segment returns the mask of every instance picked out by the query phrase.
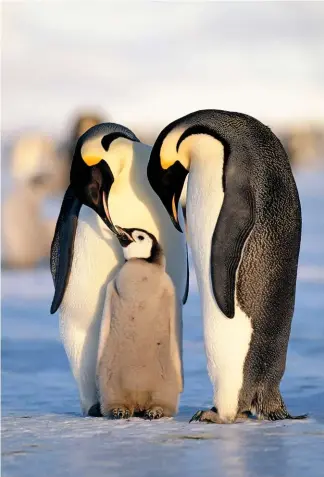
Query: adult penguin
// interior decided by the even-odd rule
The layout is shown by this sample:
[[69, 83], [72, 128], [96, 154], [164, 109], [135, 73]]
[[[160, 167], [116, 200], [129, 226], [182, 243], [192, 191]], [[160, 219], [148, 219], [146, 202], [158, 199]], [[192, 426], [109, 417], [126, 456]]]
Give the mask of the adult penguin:
[[284, 372], [294, 304], [297, 268], [301, 234], [301, 213], [298, 193], [287, 156], [279, 140], [268, 127], [249, 115], [218, 110], [204, 110], [192, 113], [171, 123], [159, 135], [153, 147], [148, 167], [148, 179], [169, 213], [176, 228], [180, 230], [177, 212], [179, 199], [184, 181], [188, 173], [187, 212], [188, 237], [192, 252], [201, 299], [208, 370], [214, 389], [214, 407], [209, 411], [198, 411], [192, 419], [201, 421], [232, 422], [243, 413], [255, 412], [259, 417], [272, 420], [290, 418], [279, 389], [279, 385]]
[[78, 385], [82, 410], [84, 414], [96, 415], [99, 409], [96, 382], [96, 365], [101, 319], [107, 283], [112, 280], [117, 270], [124, 262], [122, 250], [115, 234], [114, 221], [124, 227], [140, 227], [155, 235], [165, 251], [167, 272], [172, 279], [175, 286], [178, 300], [178, 318], [181, 322], [182, 307], [181, 302], [186, 300], [187, 290], [187, 263], [185, 237], [172, 226], [167, 213], [147, 180], [147, 167], [151, 147], [141, 143], [132, 131], [118, 124], [104, 123], [91, 128], [81, 136], [77, 143], [71, 168], [70, 183], [64, 197], [51, 249], [51, 267], [55, 288], [55, 293], [50, 312], [55, 313], [60, 306], [60, 325], [62, 338], [71, 368]]

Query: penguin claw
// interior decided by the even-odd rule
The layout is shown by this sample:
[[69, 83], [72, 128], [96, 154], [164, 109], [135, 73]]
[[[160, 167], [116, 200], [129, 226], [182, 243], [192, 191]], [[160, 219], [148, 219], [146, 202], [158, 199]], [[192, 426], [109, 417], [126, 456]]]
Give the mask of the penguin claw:
[[144, 419], [147, 420], [159, 419], [163, 417], [163, 409], [160, 407], [154, 407], [156, 408], [148, 409], [144, 414]]
[[212, 408], [212, 409], [205, 411], [200, 410], [196, 412], [192, 418], [190, 419], [189, 423], [196, 421], [210, 423], [221, 423], [217, 411]]
[[200, 410], [196, 412], [192, 417], [189, 422], [190, 423], [194, 421], [198, 421], [201, 419], [199, 419], [201, 415], [202, 415], [204, 411]]
[[112, 419], [128, 419], [131, 417], [131, 413], [129, 409], [125, 408], [115, 408], [111, 410], [110, 415]]
[[310, 416], [307, 413], [306, 414], [295, 416], [293, 416], [289, 415], [289, 419], [296, 420], [303, 420], [308, 418]]

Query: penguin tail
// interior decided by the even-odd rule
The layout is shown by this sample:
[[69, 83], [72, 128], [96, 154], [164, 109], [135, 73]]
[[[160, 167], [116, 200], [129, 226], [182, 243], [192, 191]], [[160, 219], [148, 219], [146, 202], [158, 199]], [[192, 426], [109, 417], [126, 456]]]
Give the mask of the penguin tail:
[[263, 419], [272, 421], [283, 420], [287, 419], [290, 420], [302, 420], [307, 418], [308, 414], [299, 415], [297, 416], [293, 416], [287, 411], [281, 410], [276, 411], [267, 413], [263, 413], [259, 415], [259, 419]]
[[281, 420], [303, 420], [307, 418], [309, 414], [305, 414], [294, 416], [289, 413], [279, 390], [278, 388], [269, 393], [265, 392], [262, 388], [257, 394], [256, 398], [252, 404], [253, 409], [254, 408], [259, 419], [274, 421]]

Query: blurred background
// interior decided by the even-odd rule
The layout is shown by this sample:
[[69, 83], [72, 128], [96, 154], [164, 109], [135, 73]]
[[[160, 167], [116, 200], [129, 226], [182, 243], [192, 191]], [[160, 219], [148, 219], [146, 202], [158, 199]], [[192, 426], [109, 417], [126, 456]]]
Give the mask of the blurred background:
[[111, 121], [127, 125], [144, 142], [152, 144], [161, 129], [176, 118], [198, 109], [213, 108], [244, 112], [256, 117], [271, 127], [284, 143], [294, 168], [313, 168], [323, 165], [324, 135], [324, 4], [315, 2], [252, 2], [224, 3], [196, 2], [192, 3], [148, 2], [123, 3], [97, 2], [31, 2], [3, 2], [2, 23], [2, 261], [4, 267], [32, 267], [47, 259], [61, 197], [67, 185], [70, 165], [76, 140], [87, 129], [98, 122]]

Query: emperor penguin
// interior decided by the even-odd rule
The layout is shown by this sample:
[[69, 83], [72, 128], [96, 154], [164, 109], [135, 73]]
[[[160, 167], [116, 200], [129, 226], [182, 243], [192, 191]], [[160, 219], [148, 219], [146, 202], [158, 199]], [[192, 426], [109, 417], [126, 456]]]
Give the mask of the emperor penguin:
[[38, 176], [31, 179], [25, 182], [21, 181], [15, 183], [11, 193], [5, 199], [2, 212], [3, 216], [3, 226], [2, 230], [3, 250], [2, 265], [11, 268], [31, 268], [36, 266], [44, 259], [48, 259], [50, 252], [50, 248], [55, 228], [55, 220], [47, 219], [42, 212], [42, 205], [47, 193], [47, 176], [42, 177]]
[[287, 349], [294, 307], [296, 280], [301, 234], [301, 211], [299, 197], [287, 155], [279, 140], [269, 128], [254, 118], [245, 114], [216, 110], [204, 110], [194, 112], [171, 123], [159, 134], [151, 152], [148, 168], [148, 179], [169, 213], [176, 228], [181, 231], [177, 214], [179, 197], [186, 177], [189, 172], [186, 210], [188, 233], [201, 299], [205, 345], [209, 374], [214, 390], [214, 405], [210, 411], [197, 411], [192, 420], [219, 422], [234, 422], [239, 415], [254, 412], [261, 418], [271, 420], [292, 418], [285, 406], [279, 387], [285, 368]]
[[171, 417], [177, 412], [179, 395], [183, 388], [182, 374], [181, 325], [177, 311], [177, 299], [174, 284], [165, 270], [165, 259], [163, 250], [153, 234], [138, 228], [121, 228], [116, 226], [126, 262], [108, 285], [102, 319], [98, 357], [97, 374], [101, 411], [104, 416], [120, 419], [140, 415], [147, 419], [158, 419], [164, 416]]
[[36, 266], [44, 259], [48, 259], [50, 252], [50, 247], [55, 227], [55, 222], [45, 216], [44, 203], [47, 197], [56, 190], [57, 180], [57, 174], [60, 169], [55, 152], [53, 141], [49, 138], [38, 133], [29, 133], [21, 136], [15, 143], [11, 152], [10, 165], [11, 187], [3, 202], [2, 211], [3, 217], [2, 238], [3, 242], [2, 257], [3, 265], [12, 268], [28, 268]]
[[[163, 248], [166, 260], [166, 269], [175, 286], [178, 305], [177, 311], [181, 320], [182, 302], [186, 301], [188, 286], [187, 255], [185, 237], [173, 227], [163, 206], [149, 184], [147, 177], [147, 168], [151, 147], [141, 143], [132, 131], [121, 125], [110, 123], [105, 123], [92, 127], [80, 137], [76, 145], [70, 176], [70, 184], [64, 196], [51, 249], [51, 269], [55, 288], [55, 292], [51, 308], [51, 314], [60, 309], [60, 328], [62, 340], [79, 390], [81, 408], [84, 414], [97, 415], [99, 410], [96, 382], [96, 368], [99, 340], [99, 333], [107, 283], [111, 281], [124, 262], [122, 250], [118, 241], [113, 223], [118, 223], [123, 227], [141, 227], [154, 235]], [[180, 220], [183, 224], [183, 218], [180, 211]]]

